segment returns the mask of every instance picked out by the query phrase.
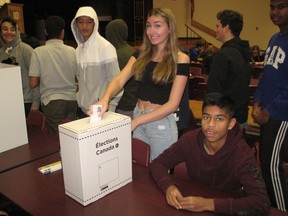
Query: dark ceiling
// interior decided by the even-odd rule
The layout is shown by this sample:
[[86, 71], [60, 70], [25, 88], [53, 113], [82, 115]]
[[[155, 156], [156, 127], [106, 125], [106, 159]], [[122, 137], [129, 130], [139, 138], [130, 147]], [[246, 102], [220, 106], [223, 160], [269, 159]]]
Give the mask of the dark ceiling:
[[[42, 36], [45, 37], [43, 27], [43, 23], [46, 18], [51, 15], [58, 15], [64, 18], [66, 23], [65, 36], [65, 40], [74, 40], [73, 34], [72, 34], [70, 26], [71, 21], [75, 15], [79, 7], [84, 6], [90, 5], [95, 9], [98, 16], [111, 16], [112, 19], [120, 18], [124, 20], [128, 24], [129, 33], [128, 40], [133, 41], [134, 37], [134, 0], [11, 0], [11, 3], [19, 3], [23, 4], [23, 13], [24, 17], [25, 33], [29, 36], [34, 36], [38, 37], [40, 28]], [[99, 31], [102, 35], [105, 27], [108, 22], [102, 21], [99, 25]], [[152, 7], [152, 0], [145, 0], [145, 6], [146, 10]], [[41, 25], [39, 28], [39, 23]]]
[[66, 28], [65, 30], [66, 34], [65, 38], [69, 39], [73, 37], [70, 28], [70, 23], [74, 16], [77, 10], [81, 6], [88, 5], [89, 0], [45, 0], [47, 1], [41, 0], [14, 0], [10, 3], [20, 3], [24, 5], [23, 10], [25, 29], [26, 34], [29, 35], [37, 36], [38, 32], [37, 33], [39, 22], [39, 20], [45, 20], [48, 16], [53, 15], [58, 15], [64, 18], [66, 23]]

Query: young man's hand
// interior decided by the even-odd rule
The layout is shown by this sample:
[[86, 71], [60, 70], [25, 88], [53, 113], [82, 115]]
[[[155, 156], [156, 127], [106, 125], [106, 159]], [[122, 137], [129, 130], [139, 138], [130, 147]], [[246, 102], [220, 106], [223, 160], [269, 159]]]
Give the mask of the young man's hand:
[[184, 197], [182, 195], [179, 189], [174, 185], [171, 186], [170, 185], [166, 191], [166, 197], [168, 204], [176, 208], [177, 209], [182, 209], [194, 212], [213, 211], [215, 210], [214, 200], [209, 198], [197, 197], [192, 196]]
[[210, 198], [208, 198], [210, 199], [201, 197], [187, 196], [189, 197], [184, 197], [178, 200], [178, 201], [181, 206], [181, 208], [190, 211], [195, 212], [212, 211], [212, 213], [215, 209], [214, 200]]
[[178, 200], [183, 198], [183, 197], [179, 189], [174, 185], [171, 186], [170, 185], [166, 191], [166, 199], [169, 205], [170, 205], [176, 208], [177, 209], [182, 209], [182, 208]]
[[260, 103], [254, 103], [253, 109], [252, 112], [252, 117], [256, 123], [257, 123], [261, 125], [263, 125], [267, 123], [269, 119], [270, 116], [268, 110], [264, 108], [264, 109], [261, 108], [259, 104]]

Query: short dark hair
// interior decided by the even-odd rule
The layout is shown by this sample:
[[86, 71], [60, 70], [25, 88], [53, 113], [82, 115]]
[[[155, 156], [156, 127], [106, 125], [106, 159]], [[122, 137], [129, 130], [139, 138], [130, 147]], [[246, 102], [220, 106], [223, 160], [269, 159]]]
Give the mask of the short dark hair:
[[238, 12], [231, 10], [224, 10], [217, 13], [217, 18], [221, 23], [223, 27], [227, 25], [229, 25], [231, 32], [235, 37], [239, 37], [243, 27], [243, 15]]
[[202, 113], [207, 106], [216, 106], [222, 109], [225, 109], [231, 118], [233, 118], [235, 113], [235, 104], [233, 100], [230, 97], [217, 92], [213, 92], [211, 93], [207, 93], [203, 101], [202, 109]]
[[205, 41], [202, 39], [198, 40], [197, 39], [196, 44], [197, 49], [198, 47], [202, 47], [205, 46]]
[[12, 26], [16, 28], [17, 28], [16, 25], [17, 27], [17, 23], [16, 20], [15, 20], [9, 16], [5, 17], [1, 20], [0, 25], [1, 28], [3, 26], [1, 25], [5, 22], [8, 22], [12, 24]]
[[47, 33], [48, 38], [59, 38], [61, 31], [65, 29], [65, 22], [63, 18], [59, 16], [52, 16], [48, 17], [45, 23], [45, 29]]

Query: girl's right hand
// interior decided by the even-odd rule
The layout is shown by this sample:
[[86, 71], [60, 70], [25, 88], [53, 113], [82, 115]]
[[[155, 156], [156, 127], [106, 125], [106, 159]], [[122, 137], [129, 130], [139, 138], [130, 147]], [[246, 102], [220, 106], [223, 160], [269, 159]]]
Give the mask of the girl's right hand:
[[[102, 106], [101, 110], [98, 114], [99, 117], [103, 118], [104, 113], [107, 111], [108, 107], [108, 101], [103, 99], [99, 100], [98, 103], [97, 101], [95, 105], [100, 105]], [[93, 105], [90, 105], [89, 110], [89, 116], [93, 115]]]

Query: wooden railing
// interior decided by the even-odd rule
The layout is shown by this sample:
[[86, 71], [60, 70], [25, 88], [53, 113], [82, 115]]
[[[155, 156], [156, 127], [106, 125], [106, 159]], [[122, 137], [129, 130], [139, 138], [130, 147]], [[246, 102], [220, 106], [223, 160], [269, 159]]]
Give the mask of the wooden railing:
[[[194, 20], [193, 21], [192, 19], [191, 24], [192, 27], [191, 27], [186, 24], [185, 23], [186, 31], [186, 43], [188, 43], [189, 38], [200, 38], [206, 41], [207, 42], [204, 38], [203, 38], [196, 32], [191, 28], [194, 27], [211, 36], [214, 37], [216, 36], [216, 31], [215, 31], [200, 23]], [[191, 36], [189, 35], [190, 33], [191, 35]]]
[[188, 45], [189, 39], [190, 38], [197, 39], [202, 37], [194, 31], [191, 27], [186, 24], [185, 23], [186, 31], [186, 42]]
[[196, 28], [213, 37], [217, 36], [216, 35], [216, 31], [211, 29], [208, 27], [194, 20], [191, 20], [191, 25]]

